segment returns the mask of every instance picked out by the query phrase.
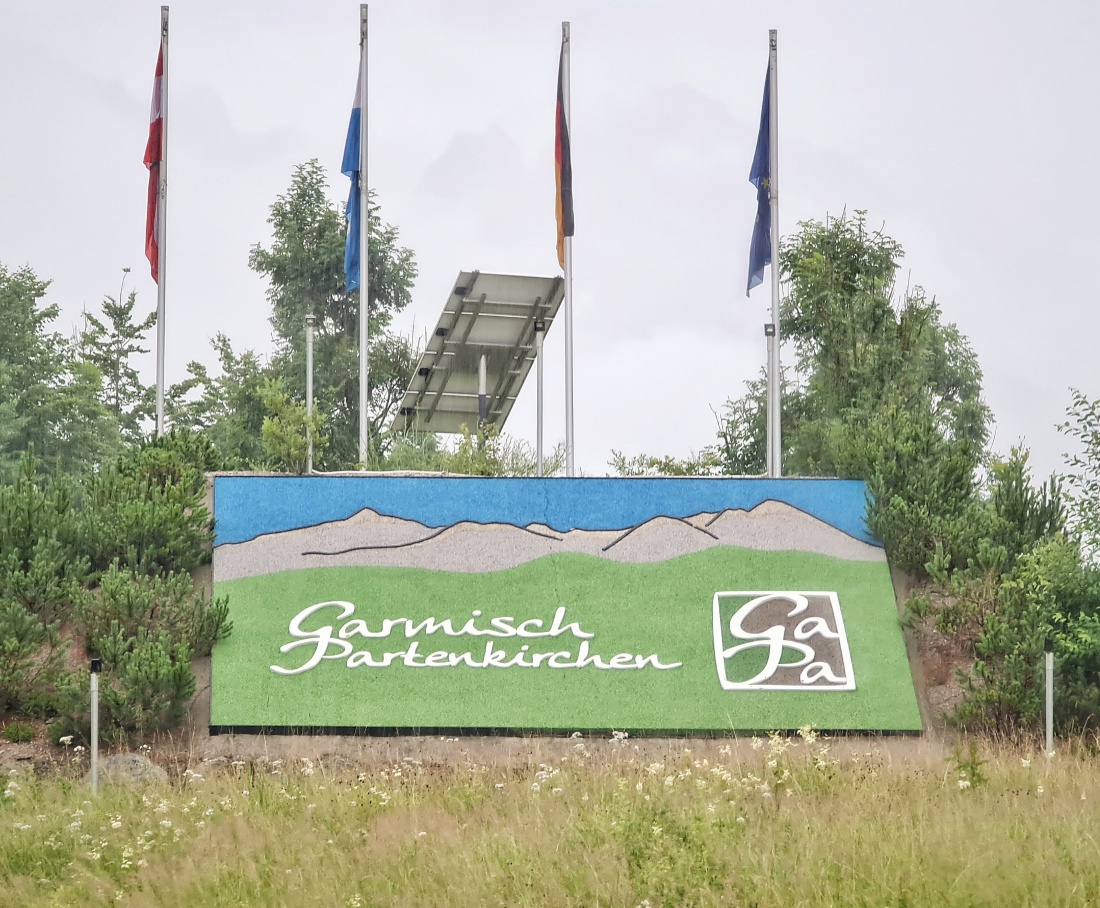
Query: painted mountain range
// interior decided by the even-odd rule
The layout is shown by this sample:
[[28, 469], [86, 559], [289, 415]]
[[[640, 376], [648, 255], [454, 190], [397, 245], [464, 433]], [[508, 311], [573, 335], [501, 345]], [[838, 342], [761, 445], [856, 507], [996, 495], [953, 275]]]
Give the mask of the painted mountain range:
[[884, 549], [856, 539], [818, 519], [782, 502], [766, 501], [749, 510], [730, 509], [683, 518], [657, 516], [635, 527], [612, 530], [573, 530], [563, 533], [537, 522], [521, 527], [503, 523], [484, 524], [464, 521], [443, 527], [430, 527], [416, 521], [383, 515], [367, 508], [346, 519], [303, 528], [262, 535], [246, 542], [220, 544], [214, 550], [213, 572], [215, 582], [306, 568], [346, 566], [411, 567], [462, 573], [477, 573], [504, 570], [553, 554], [572, 552], [620, 562], [647, 563], [663, 561], [720, 545], [767, 551], [805, 551], [847, 560], [886, 562]]

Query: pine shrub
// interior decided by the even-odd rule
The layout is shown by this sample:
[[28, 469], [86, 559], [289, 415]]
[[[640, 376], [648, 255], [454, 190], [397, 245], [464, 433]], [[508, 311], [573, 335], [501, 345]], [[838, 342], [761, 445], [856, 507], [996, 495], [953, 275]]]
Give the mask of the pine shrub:
[[60, 639], [59, 623], [44, 624], [17, 601], [0, 601], [0, 712], [11, 710], [18, 711], [29, 702], [41, 702], [42, 698], [51, 694], [64, 682], [66, 674], [63, 657], [66, 647]]
[[101, 649], [100, 641], [118, 631], [127, 639], [136, 639], [149, 628], [165, 634], [173, 645], [184, 644], [198, 656], [209, 655], [215, 643], [228, 636], [232, 626], [228, 621], [228, 600], [224, 598], [211, 601], [203, 591], [196, 591], [190, 575], [185, 573], [169, 573], [163, 576], [144, 576], [122, 568], [116, 562], [101, 576], [99, 588], [85, 598], [78, 613], [78, 627], [88, 649]]

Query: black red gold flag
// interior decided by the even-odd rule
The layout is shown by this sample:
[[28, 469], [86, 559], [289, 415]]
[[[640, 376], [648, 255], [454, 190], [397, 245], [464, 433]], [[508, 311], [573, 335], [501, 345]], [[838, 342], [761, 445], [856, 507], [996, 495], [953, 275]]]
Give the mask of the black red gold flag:
[[563, 40], [558, 73], [555, 136], [556, 219], [557, 223], [557, 254], [560, 267], [565, 268], [564, 238], [574, 236], [574, 224], [571, 159], [568, 126], [564, 102], [563, 79], [563, 71], [565, 55], [565, 41]]

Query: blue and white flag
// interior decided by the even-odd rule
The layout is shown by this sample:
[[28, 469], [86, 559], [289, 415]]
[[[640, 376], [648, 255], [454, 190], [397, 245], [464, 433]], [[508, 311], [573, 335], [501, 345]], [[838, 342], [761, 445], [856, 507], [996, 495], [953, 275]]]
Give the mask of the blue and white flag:
[[348, 225], [344, 265], [347, 292], [351, 293], [360, 287], [361, 174], [362, 151], [361, 146], [361, 123], [363, 102], [362, 93], [362, 69], [360, 69], [346, 140], [341, 169], [342, 173], [350, 178], [351, 184], [344, 215]]
[[770, 66], [766, 76], [760, 124], [755, 154], [749, 179], [757, 189], [758, 208], [750, 245], [747, 294], [763, 281], [763, 273], [766, 265], [771, 264], [770, 153]]

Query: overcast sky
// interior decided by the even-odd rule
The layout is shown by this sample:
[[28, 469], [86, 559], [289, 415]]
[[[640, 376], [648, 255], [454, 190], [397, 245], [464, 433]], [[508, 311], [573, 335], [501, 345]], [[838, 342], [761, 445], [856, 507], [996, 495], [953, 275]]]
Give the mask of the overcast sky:
[[[1067, 443], [1056, 431], [1073, 387], [1100, 397], [1100, 308], [1092, 272], [1100, 236], [1100, 5], [1090, 2], [767, 3], [691, 2], [376, 0], [370, 4], [369, 179], [387, 220], [415, 253], [421, 271], [402, 330], [432, 328], [460, 269], [554, 275], [553, 110], [561, 20], [572, 22], [572, 134], [576, 221], [574, 252], [576, 459], [580, 471], [603, 476], [611, 450], [684, 456], [715, 441], [714, 412], [765, 364], [768, 281], [747, 300], [743, 291], [756, 196], [747, 178], [756, 139], [770, 27], [779, 30], [780, 225], [786, 235], [801, 221], [859, 208], [906, 248], [903, 280], [924, 286], [977, 350], [996, 423], [995, 451], [1024, 440], [1041, 475], [1060, 468]], [[271, 350], [266, 285], [246, 266], [250, 246], [269, 242], [268, 208], [288, 186], [294, 166], [315, 156], [329, 172], [332, 199], [347, 197], [339, 167], [358, 65], [358, 4], [341, 0], [175, 0], [171, 5], [166, 365], [169, 382], [181, 380], [189, 359], [215, 362], [207, 339], [223, 331], [238, 349]], [[60, 305], [62, 332], [118, 289], [124, 266], [144, 312], [156, 307], [156, 290], [143, 255], [147, 174], [143, 162], [161, 5], [153, 0], [1, 0], [0, 25], [0, 262], [52, 281], [46, 301]], [[562, 323], [546, 341], [547, 439], [564, 438]], [[514, 436], [535, 441], [533, 375], [506, 427]]]

